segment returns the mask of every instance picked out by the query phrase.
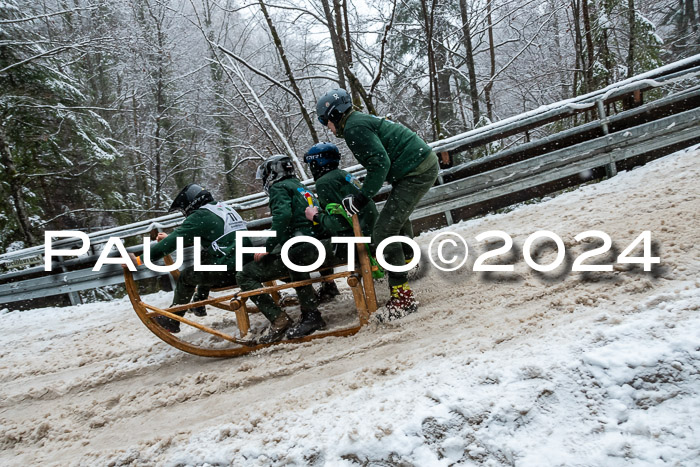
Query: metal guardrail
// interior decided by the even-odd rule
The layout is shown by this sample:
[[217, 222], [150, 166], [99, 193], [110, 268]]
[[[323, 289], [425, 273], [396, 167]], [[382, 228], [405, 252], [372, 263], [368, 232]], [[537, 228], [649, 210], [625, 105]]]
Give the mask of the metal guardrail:
[[418, 205], [411, 218], [420, 219], [454, 209], [471, 205], [541, 185], [613, 163], [682, 143], [696, 141], [700, 136], [700, 108], [688, 111], [604, 136], [579, 144], [442, 185], [436, 186], [427, 193]]
[[[518, 192], [603, 166], [614, 167], [616, 162], [686, 142], [690, 143], [700, 139], [700, 90], [695, 86], [640, 107], [609, 117], [601, 112], [598, 120], [578, 126], [539, 140], [523, 144], [484, 158], [441, 171], [440, 184], [432, 188], [419, 203], [410, 219], [417, 220], [445, 213], [449, 224], [451, 220], [450, 211]], [[573, 112], [595, 110], [597, 103], [622, 98], [632, 92], [674, 83], [700, 74], [700, 54], [584, 96], [555, 104], [444, 140], [430, 144], [438, 151], [460, 151], [488, 143], [551, 121], [553, 117], [565, 118]], [[75, 268], [88, 264], [90, 268], [67, 271], [0, 285], [0, 304], [80, 291], [124, 282], [120, 266], [106, 266], [98, 273], [91, 270], [99, 252], [99, 245], [112, 237], [126, 238], [148, 234], [153, 230], [165, 230], [179, 225], [184, 218], [178, 213], [110, 229], [88, 235], [95, 254], [62, 262], [55, 262], [54, 268]], [[225, 202], [242, 211], [253, 209], [268, 204], [264, 192]], [[43, 245], [0, 255], [0, 264], [29, 258], [43, 253]], [[521, 157], [527, 152], [537, 153], [537, 148], [549, 148], [576, 137], [581, 138], [596, 131], [600, 136], [556, 150], [548, 149], [540, 155]], [[626, 128], [625, 122], [648, 119], [656, 110], [671, 113], [683, 106], [696, 108]], [[9, 280], [43, 272], [43, 265], [0, 275], [0, 280]], [[248, 222], [250, 229], [264, 229], [270, 225], [270, 217]], [[77, 242], [64, 240], [54, 242], [54, 248], [69, 248]], [[445, 179], [470, 170], [477, 172], [444, 184]], [[138, 271], [137, 279], [159, 276], [164, 273]], [[185, 251], [185, 264], [191, 264], [191, 248]], [[360, 165], [348, 168], [360, 174], [365, 171]], [[491, 169], [487, 167], [500, 163], [505, 165]], [[386, 185], [379, 194], [391, 191]], [[623, 130], [609, 132], [618, 126]], [[513, 163], [510, 158], [518, 156]]]

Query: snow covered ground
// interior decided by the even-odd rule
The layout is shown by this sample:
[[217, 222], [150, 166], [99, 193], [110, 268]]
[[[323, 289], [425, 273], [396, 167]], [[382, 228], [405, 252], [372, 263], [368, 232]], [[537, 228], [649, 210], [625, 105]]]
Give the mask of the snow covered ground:
[[[661, 263], [645, 273], [640, 265], [615, 265], [613, 272], [539, 274], [527, 266], [517, 250], [514, 273], [472, 273], [475, 250], [460, 271], [446, 274], [423, 264], [421, 278], [412, 283], [422, 303], [419, 312], [393, 324], [372, 324], [353, 337], [324, 339], [296, 346], [279, 346], [231, 360], [206, 359], [185, 354], [161, 342], [140, 323], [126, 299], [108, 303], [0, 314], [0, 465], [418, 465], [559, 466], [700, 465], [700, 151], [696, 148], [671, 155], [612, 179], [502, 214], [461, 223], [448, 229], [465, 237], [473, 250], [481, 248], [474, 236], [495, 228], [510, 233], [519, 249], [531, 233], [545, 228], [559, 234], [574, 259], [584, 248], [572, 238], [585, 230], [602, 230], [611, 236], [617, 255], [644, 230], [650, 230]], [[145, 299], [166, 306], [170, 297], [163, 292]], [[417, 239], [424, 249], [438, 232], [430, 232]], [[554, 254], [543, 250], [540, 263], [550, 262]]]

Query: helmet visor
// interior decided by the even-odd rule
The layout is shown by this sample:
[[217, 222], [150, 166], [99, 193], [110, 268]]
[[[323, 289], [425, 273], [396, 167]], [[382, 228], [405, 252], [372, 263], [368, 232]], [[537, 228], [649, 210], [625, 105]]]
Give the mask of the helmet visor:
[[328, 124], [328, 120], [326, 116], [327, 115], [319, 115], [318, 118], [319, 122], [324, 126], [327, 126]]
[[257, 169], [256, 174], [256, 179], [259, 180], [263, 180], [264, 178], [265, 168], [265, 164], [261, 164]]

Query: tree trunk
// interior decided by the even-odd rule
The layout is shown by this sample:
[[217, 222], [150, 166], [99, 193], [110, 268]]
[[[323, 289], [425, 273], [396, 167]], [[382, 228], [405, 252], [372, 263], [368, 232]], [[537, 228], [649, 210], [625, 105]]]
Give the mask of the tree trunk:
[[319, 141], [314, 125], [305, 107], [303, 97], [300, 91], [288, 60], [284, 51], [283, 45], [266, 7], [262, 0], [258, 0], [262, 12], [264, 16], [276, 47], [285, 69], [286, 74], [291, 86], [299, 101], [299, 105], [302, 115], [302, 116], [308, 127], [314, 143], [318, 143]]
[[493, 30], [492, 13], [492, 0], [487, 0], [487, 21], [489, 45], [490, 67], [490, 79], [484, 88], [484, 92], [487, 109], [487, 114], [489, 121], [493, 122], [494, 119], [493, 114], [492, 89], [494, 83], [493, 82], [496, 72], [496, 68], [495, 51]]
[[[332, 41], [339, 75], [343, 79], [339, 81], [341, 88], [348, 89], [345, 85], [345, 77], [347, 77], [349, 87], [349, 91], [353, 98], [353, 104], [362, 109], [362, 102], [370, 114], [376, 115], [377, 113], [371, 98], [360, 81], [355, 74], [352, 68], [352, 59], [350, 51], [350, 45], [345, 46], [345, 40], [343, 32], [343, 14], [341, 10], [342, 6], [339, 0], [334, 0], [334, 9], [332, 12], [328, 0], [322, 0], [323, 7]], [[349, 41], [350, 36], [346, 35]]]
[[[155, 190], [154, 194], [155, 200], [153, 206], [155, 210], [159, 210], [161, 199], [163, 182], [162, 179], [162, 153], [164, 145], [164, 141], [166, 135], [161, 136], [161, 131], [165, 125], [163, 121], [165, 112], [164, 91], [164, 71], [162, 61], [162, 48], [159, 51], [159, 64], [157, 73], [156, 94], [156, 122], [154, 139], [155, 143]], [[160, 33], [159, 35], [159, 43], [160, 41]]]
[[346, 67], [345, 70], [352, 88], [357, 91], [365, 105], [368, 113], [373, 115], [377, 115], [377, 113], [370, 96], [369, 95], [360, 81], [353, 72], [350, 68]]
[[436, 115], [440, 124], [440, 131], [437, 138], [443, 139], [452, 132], [448, 128], [454, 124], [454, 108], [450, 84], [450, 79], [451, 71], [447, 69], [448, 55], [449, 51], [444, 45], [444, 33], [448, 28], [438, 12], [437, 18], [434, 19], [435, 27], [434, 32], [436, 49], [434, 55], [435, 66], [437, 75], [436, 81], [437, 85]]
[[338, 81], [340, 88], [346, 89], [346, 84], [344, 71], [345, 67], [345, 58], [342, 51], [342, 46], [340, 42], [334, 22], [334, 18], [329, 5], [328, 0], [321, 0], [321, 1], [326, 19], [327, 25], [331, 38], [334, 53], [336, 60], [336, 67], [338, 75]]
[[479, 99], [478, 95], [477, 82], [471, 37], [471, 33], [467, 11], [467, 7], [466, 0], [460, 0], [460, 10], [462, 23], [463, 39], [466, 52], [466, 63], [468, 71], [470, 92], [473, 116], [473, 124], [476, 125], [480, 119]]
[[388, 24], [385, 24], [384, 28], [384, 32], [381, 44], [380, 56], [377, 73], [370, 87], [369, 95], [370, 99], [374, 97], [374, 91], [379, 82], [381, 78], [384, 64], [385, 60], [385, 51], [389, 33], [393, 25], [394, 20], [396, 11], [396, 1], [398, 0], [393, 0], [391, 18]]
[[[238, 187], [232, 170], [233, 166], [233, 152], [231, 148], [233, 141], [233, 127], [228, 118], [224, 117], [226, 113], [226, 96], [222, 73], [217, 73], [217, 68], [212, 64], [210, 67], [210, 75], [213, 85], [216, 116], [214, 120], [219, 131], [219, 156], [223, 164], [225, 179], [225, 199], [234, 199], [237, 195]], [[206, 32], [210, 45], [213, 41], [214, 37], [214, 33], [212, 29], [212, 23], [211, 6], [209, 1], [203, 2]], [[210, 47], [210, 56], [213, 61], [219, 61], [214, 48]]]
[[557, 7], [555, 0], [551, 4], [553, 15], [554, 41], [556, 53], [558, 73], [560, 82], [560, 86], [561, 92], [560, 99], [565, 99], [569, 96], [565, 70], [566, 67], [563, 58], [560, 36], [560, 29], [558, 16], [555, 10]]
[[593, 71], [595, 58], [594, 55], [594, 49], [588, 4], [587, 0], [581, 0], [581, 4], [584, 27], [584, 34], [586, 45], [587, 65], [585, 69], [585, 73], [587, 85], [587, 91], [592, 92], [596, 87], [594, 82]]
[[439, 99], [437, 72], [435, 62], [435, 56], [433, 46], [434, 16], [435, 0], [432, 0], [430, 10], [428, 9], [427, 0], [421, 0], [421, 5], [424, 23], [424, 27], [427, 43], [428, 66], [429, 76], [429, 89], [430, 117], [432, 124], [433, 136], [433, 140], [438, 140], [441, 132], [439, 117], [437, 110], [438, 108], [437, 102]]
[[[342, 65], [344, 70], [347, 68], [352, 69], [352, 57], [349, 51], [349, 35], [345, 35], [344, 19], [341, 2], [340, 0], [333, 0], [333, 12], [335, 33], [338, 39], [339, 50], [338, 54], [343, 57]], [[353, 104], [359, 108], [362, 108], [362, 103], [359, 92], [356, 89], [352, 79], [348, 77], [350, 88], [349, 90], [352, 97]]]
[[[583, 54], [582, 35], [580, 25], [580, 10], [578, 0], [572, 0], [571, 4], [574, 28], [575, 56], [575, 66], [573, 80], [573, 89], [572, 96], [575, 97], [578, 95], [578, 84], [579, 76], [585, 68], [585, 58]], [[574, 123], [576, 120], [576, 115], [574, 115]]]
[[4, 167], [10, 187], [10, 191], [13, 204], [15, 208], [20, 228], [25, 241], [28, 245], [32, 245], [36, 243], [35, 238], [31, 231], [31, 227], [28, 215], [22, 194], [23, 187], [19, 175], [16, 170], [4, 130], [3, 126], [0, 123], [0, 163]]
[[629, 46], [627, 60], [627, 78], [634, 76], [634, 50], [636, 43], [636, 29], [635, 31], [636, 18], [634, 0], [628, 0], [628, 11], [629, 33]]

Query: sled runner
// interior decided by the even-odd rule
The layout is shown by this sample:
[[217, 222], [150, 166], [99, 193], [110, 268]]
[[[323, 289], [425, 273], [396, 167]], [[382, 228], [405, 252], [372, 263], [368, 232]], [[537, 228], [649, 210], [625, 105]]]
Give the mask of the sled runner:
[[[368, 321], [370, 316], [377, 308], [370, 258], [365, 244], [357, 244], [357, 268], [352, 271], [345, 271], [302, 281], [292, 282], [277, 285], [276, 281], [265, 283], [263, 288], [243, 292], [239, 291], [201, 301], [165, 308], [160, 308], [146, 303], [141, 300], [138, 286], [129, 268], [124, 268], [124, 277], [126, 289], [135, 312], [148, 329], [166, 343], [181, 350], [195, 355], [209, 357], [232, 357], [244, 354], [273, 345], [304, 342], [319, 338], [348, 336], [357, 333]], [[250, 329], [250, 313], [258, 312], [257, 308], [247, 305], [247, 299], [253, 296], [268, 293], [278, 302], [280, 298], [279, 292], [285, 289], [344, 278], [351, 290], [358, 315], [358, 323], [353, 326], [316, 333], [297, 339], [280, 341], [270, 344], [258, 344], [246, 338]], [[231, 335], [192, 319], [174, 313], [201, 306], [208, 306], [218, 308], [235, 316], [238, 336]], [[154, 322], [152, 318], [159, 315], [166, 316], [210, 335], [208, 339], [198, 339], [205, 342], [192, 343], [176, 334], [172, 334]], [[357, 215], [352, 218], [355, 237], [362, 236]], [[237, 290], [236, 286], [224, 289], [214, 289], [214, 291]], [[165, 260], [166, 264], [172, 264], [172, 259], [166, 255]], [[170, 273], [177, 279], [180, 272], [176, 270]]]

